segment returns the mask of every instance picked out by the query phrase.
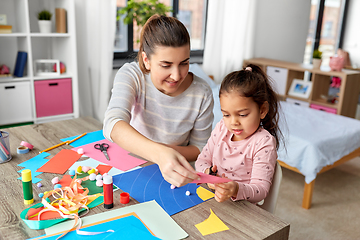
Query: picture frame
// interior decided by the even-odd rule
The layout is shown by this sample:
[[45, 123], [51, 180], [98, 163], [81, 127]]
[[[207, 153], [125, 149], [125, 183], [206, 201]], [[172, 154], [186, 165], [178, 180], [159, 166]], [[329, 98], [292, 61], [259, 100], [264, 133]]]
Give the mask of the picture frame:
[[34, 61], [34, 71], [36, 76], [55, 76], [60, 75], [60, 62], [59, 60], [47, 59], [39, 59]]
[[312, 90], [312, 82], [308, 81], [305, 81], [301, 79], [293, 79], [292, 83], [288, 92], [288, 95], [302, 98], [307, 99], [308, 99]]

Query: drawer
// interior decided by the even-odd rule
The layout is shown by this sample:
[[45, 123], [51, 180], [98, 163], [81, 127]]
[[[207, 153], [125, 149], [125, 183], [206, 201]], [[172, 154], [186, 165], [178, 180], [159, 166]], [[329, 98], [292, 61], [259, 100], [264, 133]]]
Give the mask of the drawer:
[[273, 79], [274, 85], [274, 90], [280, 95], [286, 95], [286, 85], [287, 81], [288, 69], [283, 68], [275, 67], [268, 66], [266, 69], [266, 72], [268, 76], [272, 79]]
[[72, 113], [73, 112], [72, 93], [72, 83], [71, 78], [66, 78], [64, 79], [57, 79], [36, 81], [34, 82], [35, 95], [36, 111], [37, 117], [41, 117]]
[[337, 109], [323, 106], [315, 104], [311, 104], [310, 107], [317, 110], [325, 111], [329, 113], [335, 114], [337, 113]]
[[295, 99], [291, 98], [286, 98], [286, 102], [288, 102], [292, 104], [298, 105], [304, 107], [309, 107], [310, 105], [310, 103], [308, 102]]
[[11, 124], [15, 123], [28, 122], [33, 121], [32, 110], [32, 102], [31, 97], [30, 82], [14, 82], [12, 83], [0, 83], [0, 125]]

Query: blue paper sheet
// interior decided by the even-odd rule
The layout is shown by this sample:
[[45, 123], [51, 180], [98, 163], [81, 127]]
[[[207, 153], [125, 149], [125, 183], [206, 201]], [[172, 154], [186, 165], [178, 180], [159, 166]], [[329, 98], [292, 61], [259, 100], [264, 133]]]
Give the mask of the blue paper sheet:
[[[135, 199], [139, 202], [144, 202], [154, 200], [170, 215], [174, 214], [194, 206], [200, 203], [204, 202], [196, 193], [196, 191], [199, 186], [191, 183], [179, 188], [171, 189], [169, 183], [165, 181], [157, 164], [152, 165], [118, 175], [113, 176], [113, 184], [115, 185], [124, 191], [129, 193], [131, 197]], [[186, 191], [190, 191], [190, 196], [186, 196]]]
[[[81, 228], [82, 231], [95, 232], [103, 232], [109, 230], [114, 230], [114, 232], [108, 232], [96, 235], [78, 235], [76, 230], [70, 232], [60, 239], [64, 240], [77, 239], [82, 240], [82, 239], [86, 240], [111, 239], [121, 239], [136, 240], [140, 239], [149, 240], [157, 240], [160, 239], [152, 235], [146, 227], [139, 219], [133, 216], [126, 217], [103, 223], [88, 227]], [[58, 238], [61, 234], [50, 236], [51, 237], [42, 236], [30, 239], [38, 239], [38, 238], [50, 240]]]
[[[24, 169], [29, 169], [31, 170], [32, 182], [35, 183], [36, 183], [43, 180], [35, 177], [43, 173], [41, 172], [36, 172], [36, 170], [40, 168], [42, 166], [47, 162], [50, 160], [48, 159], [44, 159], [50, 155], [50, 154], [46, 152], [44, 152], [26, 161], [19, 164], [17, 165], [25, 168], [23, 169], [18, 171], [19, 172], [21, 173]], [[17, 179], [22, 180], [22, 176]]]

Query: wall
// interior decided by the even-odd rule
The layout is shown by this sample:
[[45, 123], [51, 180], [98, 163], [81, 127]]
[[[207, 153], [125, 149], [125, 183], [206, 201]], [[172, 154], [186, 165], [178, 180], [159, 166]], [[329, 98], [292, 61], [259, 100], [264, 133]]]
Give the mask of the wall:
[[358, 24], [360, 23], [360, 16], [359, 12], [360, 8], [360, 0], [351, 0], [349, 1], [348, 12], [346, 22], [345, 32], [344, 36], [343, 49], [349, 52], [351, 62], [353, 67], [360, 68], [360, 33]]
[[261, 57], [293, 62], [302, 63], [303, 61], [307, 34], [308, 32], [311, 1], [285, 0], [258, 0], [257, 5], [257, 14], [255, 26], [255, 34], [254, 57]]

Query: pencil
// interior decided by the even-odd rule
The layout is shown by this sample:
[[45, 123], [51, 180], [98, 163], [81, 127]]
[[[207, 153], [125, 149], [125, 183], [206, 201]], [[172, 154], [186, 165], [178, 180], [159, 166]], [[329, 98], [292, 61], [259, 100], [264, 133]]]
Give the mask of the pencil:
[[67, 144], [68, 141], [67, 141], [60, 143], [51, 147], [39, 152], [40, 153], [48, 151], [63, 145], [66, 144]]
[[81, 135], [77, 137], [70, 141], [67, 141], [66, 145], [67, 144], [68, 145], [73, 142], [79, 139], [87, 134], [86, 132]]

